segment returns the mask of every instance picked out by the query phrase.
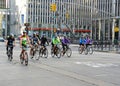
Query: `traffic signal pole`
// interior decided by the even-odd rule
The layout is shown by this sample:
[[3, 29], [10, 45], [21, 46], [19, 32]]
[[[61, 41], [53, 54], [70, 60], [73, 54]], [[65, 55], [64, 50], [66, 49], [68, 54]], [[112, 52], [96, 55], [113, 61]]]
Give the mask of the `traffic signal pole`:
[[[50, 4], [50, 10], [52, 14], [52, 20], [53, 26], [53, 30], [51, 29], [52, 30], [51, 33], [53, 36], [54, 36], [56, 32], [56, 28], [54, 28], [55, 21], [54, 23], [55, 20], [54, 15], [55, 17], [55, 13], [57, 9], [57, 8], [56, 4], [54, 2]], [[51, 37], [52, 37], [52, 36], [51, 35]]]

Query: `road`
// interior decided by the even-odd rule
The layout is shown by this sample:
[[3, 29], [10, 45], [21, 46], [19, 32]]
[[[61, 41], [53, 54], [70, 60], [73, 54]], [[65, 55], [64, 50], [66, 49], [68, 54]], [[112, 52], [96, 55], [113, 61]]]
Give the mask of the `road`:
[[46, 58], [42, 58], [38, 61], [37, 61], [34, 59], [29, 59], [29, 65], [27, 66], [21, 65], [19, 59], [20, 49], [18, 43], [14, 49], [14, 58], [12, 62], [9, 62], [7, 59], [5, 48], [5, 44], [1, 42], [0, 43], [0, 77], [1, 75], [0, 82], [0, 86], [120, 86], [120, 81], [119, 83], [120, 77], [120, 55], [118, 54], [112, 53], [98, 52], [94, 52], [93, 55], [90, 55], [78, 54], [77, 50], [77, 46], [71, 45], [70, 46], [72, 49], [72, 54], [71, 58], [69, 58], [65, 56], [59, 59], [55, 58], [52, 58], [50, 54], [50, 48], [48, 45], [49, 52], [49, 56], [46, 60]]

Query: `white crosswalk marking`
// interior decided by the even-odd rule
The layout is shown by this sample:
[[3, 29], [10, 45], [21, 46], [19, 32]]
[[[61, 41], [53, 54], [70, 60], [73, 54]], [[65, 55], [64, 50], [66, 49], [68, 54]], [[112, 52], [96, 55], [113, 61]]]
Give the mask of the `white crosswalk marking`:
[[112, 63], [100, 63], [88, 62], [75, 62], [75, 64], [79, 64], [88, 66], [97, 68], [100, 67], [107, 67], [116, 66], [120, 66]]

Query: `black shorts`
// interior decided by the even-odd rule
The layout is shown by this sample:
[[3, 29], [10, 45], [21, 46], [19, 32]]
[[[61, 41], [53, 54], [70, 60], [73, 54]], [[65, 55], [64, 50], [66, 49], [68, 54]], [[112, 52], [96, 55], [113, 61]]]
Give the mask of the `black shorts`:
[[80, 45], [84, 46], [85, 45], [81, 43], [78, 45]]

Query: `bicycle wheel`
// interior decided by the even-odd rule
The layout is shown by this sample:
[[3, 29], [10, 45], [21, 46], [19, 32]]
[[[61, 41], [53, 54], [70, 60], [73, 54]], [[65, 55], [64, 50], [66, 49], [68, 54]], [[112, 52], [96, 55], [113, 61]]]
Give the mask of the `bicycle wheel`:
[[44, 58], [47, 58], [48, 56], [48, 52], [47, 48], [46, 48], [43, 53]]
[[10, 55], [9, 59], [11, 62], [13, 58], [12, 57], [12, 51], [10, 49]]
[[71, 48], [68, 48], [66, 52], [67, 57], [71, 57], [72, 53], [72, 52]]
[[53, 49], [51, 49], [51, 56], [54, 57], [55, 56], [54, 53]]
[[25, 62], [26, 67], [28, 64], [28, 55], [26, 51], [24, 53], [25, 58], [24, 56], [25, 60], [24, 58]]
[[31, 53], [31, 57], [29, 58], [33, 59], [34, 55], [34, 50], [32, 50]]
[[61, 50], [62, 49], [58, 48], [56, 54], [57, 58], [61, 58]]
[[43, 56], [43, 52], [42, 54], [43, 50], [42, 47], [39, 51], [39, 58]]
[[39, 54], [39, 50], [37, 50], [36, 49], [35, 54], [34, 56], [36, 60], [39, 60], [40, 56]]
[[22, 65], [24, 60], [23, 58], [23, 54], [20, 55], [20, 61]]
[[84, 50], [84, 54], [87, 55], [88, 53], [88, 48], [85, 48]]
[[89, 47], [89, 54], [93, 54], [93, 48], [91, 47]]
[[12, 54], [10, 48], [8, 51], [8, 60], [11, 61], [12, 61]]
[[79, 54], [82, 54], [83, 51], [82, 51], [81, 47], [78, 47], [78, 50]]

